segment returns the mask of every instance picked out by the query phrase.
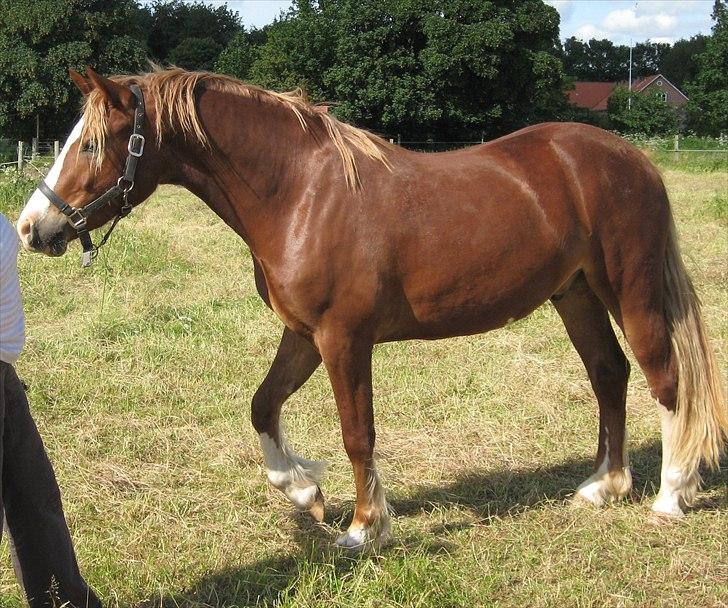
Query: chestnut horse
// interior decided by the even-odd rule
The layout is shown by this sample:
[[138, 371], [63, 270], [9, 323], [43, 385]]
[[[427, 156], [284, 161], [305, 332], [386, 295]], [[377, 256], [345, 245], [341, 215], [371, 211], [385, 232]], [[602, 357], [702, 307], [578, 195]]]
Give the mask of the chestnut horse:
[[[610, 313], [631, 347], [661, 411], [663, 463], [660, 489], [653, 510], [678, 517], [698, 490], [700, 461], [716, 465], [728, 434], [728, 420], [719, 370], [707, 339], [696, 296], [681, 259], [666, 191], [658, 171], [635, 147], [606, 131], [580, 124], [540, 124], [476, 147], [446, 153], [426, 154], [404, 150], [315, 109], [299, 95], [269, 92], [224, 76], [173, 69], [108, 79], [88, 70], [87, 78], [71, 73], [85, 97], [84, 112], [42, 188], [33, 194], [18, 220], [18, 231], [26, 249], [60, 256], [77, 233], [103, 225], [125, 208], [142, 203], [160, 183], [180, 184], [202, 199], [248, 244], [254, 261], [256, 285], [261, 297], [286, 326], [269, 373], [252, 399], [252, 422], [259, 436], [271, 483], [319, 521], [323, 516], [323, 499], [318, 482], [324, 466], [296, 455], [286, 444], [279, 419], [282, 406], [323, 361], [331, 382], [357, 489], [352, 524], [336, 543], [349, 549], [379, 542], [389, 533], [390, 521], [385, 493], [375, 467], [371, 361], [373, 345], [386, 341], [441, 338], [486, 332], [524, 317], [550, 298], [588, 372], [599, 406], [600, 424], [594, 473], [578, 487], [577, 496], [597, 505], [628, 495], [632, 484], [625, 442], [625, 403], [629, 366], [610, 323]], [[83, 207], [109, 190], [113, 196], [84, 215]]]

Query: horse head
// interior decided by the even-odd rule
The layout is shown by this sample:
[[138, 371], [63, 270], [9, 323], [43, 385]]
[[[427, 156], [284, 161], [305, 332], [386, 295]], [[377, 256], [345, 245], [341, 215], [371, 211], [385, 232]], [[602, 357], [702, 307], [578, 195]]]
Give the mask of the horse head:
[[161, 163], [158, 140], [148, 113], [156, 110], [145, 106], [143, 91], [135, 83], [105, 78], [88, 68], [88, 79], [71, 70], [69, 74], [85, 97], [83, 115], [73, 128], [57, 159], [46, 177], [28, 200], [18, 220], [17, 227], [22, 244], [26, 250], [57, 256], [64, 254], [71, 239], [80, 238], [84, 249], [85, 265], [89, 263], [96, 249], [89, 236], [89, 231], [124, 215], [153, 192], [159, 182]]

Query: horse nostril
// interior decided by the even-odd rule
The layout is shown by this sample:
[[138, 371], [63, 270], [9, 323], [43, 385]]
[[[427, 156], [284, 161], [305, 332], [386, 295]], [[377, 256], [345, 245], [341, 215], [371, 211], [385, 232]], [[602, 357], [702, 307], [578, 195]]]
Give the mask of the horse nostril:
[[28, 220], [29, 221], [22, 222], [19, 226], [18, 230], [21, 238], [25, 238], [29, 235], [31, 231], [33, 226], [33, 222]]
[[42, 246], [42, 242], [38, 232], [35, 227], [32, 223], [30, 223], [29, 234], [28, 242], [31, 248], [36, 249], [40, 249]]

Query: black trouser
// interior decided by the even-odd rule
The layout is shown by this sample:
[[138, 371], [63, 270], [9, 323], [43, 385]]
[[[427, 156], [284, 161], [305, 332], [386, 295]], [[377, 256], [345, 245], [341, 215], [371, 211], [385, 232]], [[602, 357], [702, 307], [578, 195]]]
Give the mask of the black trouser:
[[60, 493], [51, 464], [45, 452], [42, 441], [30, 413], [24, 389], [12, 365], [0, 361], [0, 510], [4, 507], [5, 519], [11, 542], [11, 551], [16, 574], [23, 587], [31, 608], [44, 608], [63, 605], [78, 608], [101, 607], [100, 602], [81, 577], [62, 508]]

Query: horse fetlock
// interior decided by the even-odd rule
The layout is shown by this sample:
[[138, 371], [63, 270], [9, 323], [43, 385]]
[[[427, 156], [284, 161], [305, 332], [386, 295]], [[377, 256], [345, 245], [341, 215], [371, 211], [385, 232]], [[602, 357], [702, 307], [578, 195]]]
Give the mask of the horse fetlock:
[[683, 517], [685, 508], [694, 500], [700, 484], [700, 474], [696, 471], [686, 473], [675, 467], [666, 466], [661, 475], [661, 486], [656, 499], [651, 509], [656, 513], [673, 517]]
[[611, 471], [598, 471], [587, 479], [579, 486], [575, 495], [575, 499], [581, 501], [585, 501], [597, 507], [600, 507], [609, 502], [617, 501], [628, 496], [631, 492], [632, 488], [632, 477], [629, 467], [623, 467], [622, 469]]
[[315, 504], [318, 498], [324, 498], [317, 484], [315, 484], [304, 486], [294, 484], [283, 488], [283, 491], [292, 503], [301, 510], [308, 510]]
[[354, 552], [363, 552], [380, 548], [385, 545], [391, 539], [391, 519], [388, 510], [384, 510], [375, 518], [367, 517], [368, 523], [360, 522], [355, 519], [345, 533], [341, 534], [337, 539], [335, 544], [339, 547]]

